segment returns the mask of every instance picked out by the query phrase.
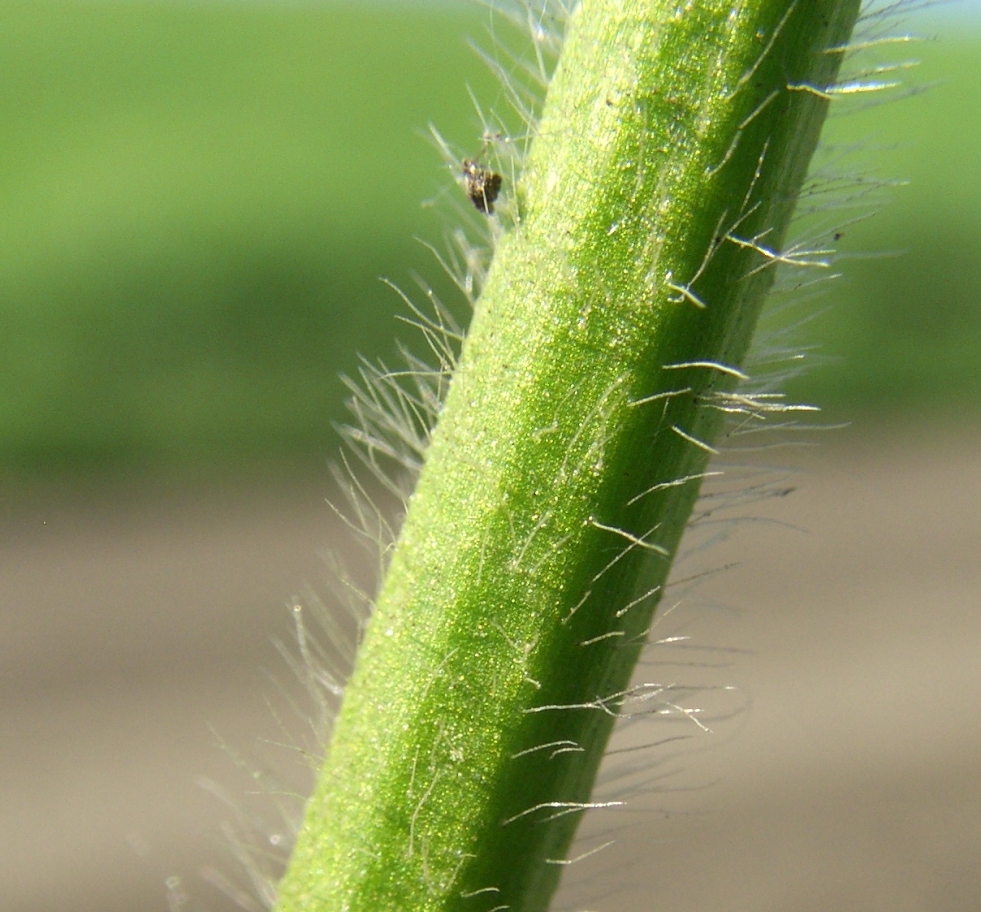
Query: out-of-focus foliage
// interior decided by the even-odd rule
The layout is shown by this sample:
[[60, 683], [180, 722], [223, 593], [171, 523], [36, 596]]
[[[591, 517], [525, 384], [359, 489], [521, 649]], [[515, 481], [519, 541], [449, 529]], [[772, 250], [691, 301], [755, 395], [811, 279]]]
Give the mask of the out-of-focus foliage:
[[392, 5], [0, 0], [0, 469], [37, 470], [263, 457], [320, 458], [333, 448], [331, 421], [343, 416], [339, 370], [356, 371], [356, 353], [392, 352], [396, 296], [378, 280], [382, 273], [402, 281], [411, 268], [429, 269], [429, 257], [412, 238], [438, 232], [419, 203], [448, 184], [445, 168], [423, 134], [431, 118], [457, 140], [479, 146], [479, 128], [464, 86], [469, 79], [486, 98], [491, 79], [464, 39], [481, 35], [483, 18]]
[[981, 402], [981, 194], [981, 156], [976, 138], [981, 132], [981, 29], [955, 35], [952, 24], [941, 26], [939, 39], [893, 47], [893, 60], [918, 60], [920, 65], [897, 75], [923, 92], [829, 122], [826, 138], [843, 151], [856, 146], [857, 155], [844, 157], [843, 167], [909, 182], [885, 194], [887, 203], [869, 220], [844, 229], [840, 247], [846, 258], [840, 263], [844, 275], [817, 306], [828, 305], [801, 336], [835, 361], [809, 373], [791, 389], [846, 418], [861, 412], [893, 412], [909, 407], [943, 417], [976, 419]]
[[[355, 352], [391, 354], [397, 299], [376, 280], [382, 273], [406, 285], [412, 268], [435, 280], [438, 269], [411, 236], [437, 238], [441, 229], [419, 201], [456, 189], [435, 153], [420, 136], [430, 119], [464, 148], [479, 151], [479, 128], [463, 85], [493, 105], [500, 93], [463, 38], [481, 39], [487, 13], [378, 4], [0, 1], [0, 472], [219, 463], [252, 458], [310, 459], [332, 452], [330, 422], [342, 416], [339, 372], [356, 370]], [[844, 234], [846, 251], [903, 250], [899, 257], [850, 263], [847, 281], [824, 298], [829, 307], [807, 335], [845, 362], [813, 372], [793, 393], [847, 410], [977, 403], [981, 373], [980, 171], [972, 137], [981, 131], [981, 87], [976, 62], [981, 42], [961, 40], [912, 49], [925, 63], [915, 80], [947, 79], [929, 93], [837, 124], [838, 137], [869, 136], [876, 171], [912, 179], [882, 214]]]

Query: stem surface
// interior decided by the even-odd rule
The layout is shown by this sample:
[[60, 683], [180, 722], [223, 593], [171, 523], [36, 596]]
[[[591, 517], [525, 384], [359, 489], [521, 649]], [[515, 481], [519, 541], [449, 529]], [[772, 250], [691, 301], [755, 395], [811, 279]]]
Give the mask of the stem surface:
[[780, 250], [828, 106], [829, 96], [859, 7], [858, 0], [699, 0], [693, 3], [584, 0], [574, 15], [519, 186], [501, 190], [518, 216], [500, 242], [343, 702], [325, 763], [277, 903], [282, 912], [364, 912], [545, 910], [552, 894], [615, 720], [648, 629], [777, 264], [808, 265]]

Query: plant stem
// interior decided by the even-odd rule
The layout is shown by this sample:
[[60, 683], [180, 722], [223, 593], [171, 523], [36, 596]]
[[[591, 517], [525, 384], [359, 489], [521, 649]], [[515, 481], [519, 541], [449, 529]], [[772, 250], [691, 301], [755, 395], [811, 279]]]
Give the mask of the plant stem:
[[501, 238], [335, 726], [329, 752], [279, 895], [278, 909], [334, 912], [544, 910], [552, 894], [618, 711], [630, 692], [629, 680], [709, 459], [775, 266], [814, 264], [780, 252], [858, 7], [858, 0], [706, 0], [680, 4], [658, 0], [584, 0], [569, 22], [566, 41], [519, 185], [501, 191], [519, 217]]

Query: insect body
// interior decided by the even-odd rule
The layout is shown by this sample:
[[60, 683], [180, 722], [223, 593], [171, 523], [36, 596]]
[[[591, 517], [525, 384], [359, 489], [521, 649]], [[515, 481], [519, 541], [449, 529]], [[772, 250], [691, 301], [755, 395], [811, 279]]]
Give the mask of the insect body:
[[461, 164], [466, 192], [473, 205], [481, 212], [485, 214], [492, 214], [494, 210], [493, 204], [499, 193], [503, 180], [501, 175], [489, 169], [483, 167], [476, 159], [464, 159]]

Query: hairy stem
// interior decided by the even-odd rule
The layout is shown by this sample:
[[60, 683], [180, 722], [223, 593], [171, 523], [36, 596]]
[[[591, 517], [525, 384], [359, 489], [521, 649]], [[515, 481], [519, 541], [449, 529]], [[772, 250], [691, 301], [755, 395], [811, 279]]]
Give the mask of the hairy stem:
[[372, 912], [419, 910], [544, 910], [548, 904], [618, 711], [629, 696], [630, 678], [732, 393], [755, 323], [778, 264], [809, 266], [810, 259], [781, 249], [858, 8], [858, 0], [708, 0], [679, 4], [665, 0], [584, 0], [569, 22], [565, 45], [519, 185], [501, 190], [517, 217], [500, 241], [334, 730], [332, 742], [278, 901], [280, 910]]

